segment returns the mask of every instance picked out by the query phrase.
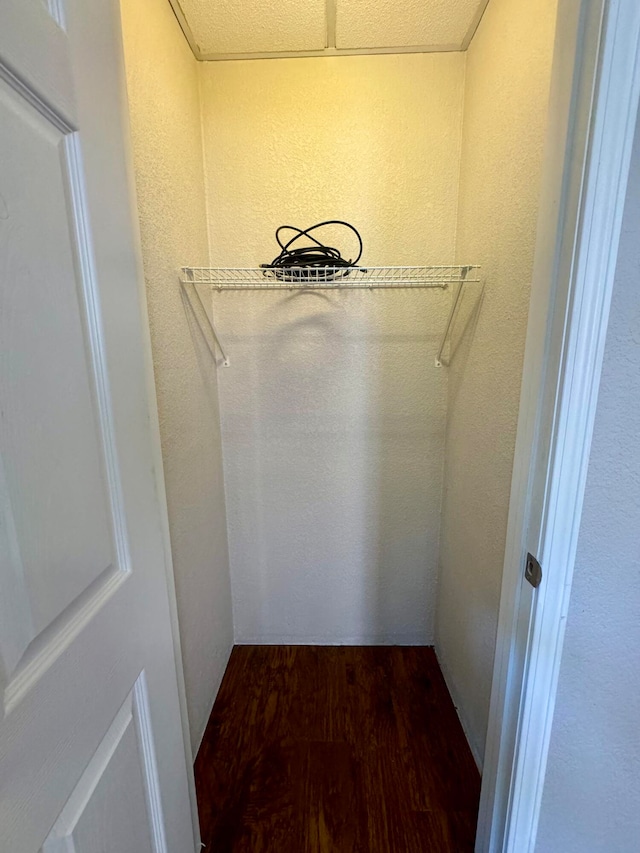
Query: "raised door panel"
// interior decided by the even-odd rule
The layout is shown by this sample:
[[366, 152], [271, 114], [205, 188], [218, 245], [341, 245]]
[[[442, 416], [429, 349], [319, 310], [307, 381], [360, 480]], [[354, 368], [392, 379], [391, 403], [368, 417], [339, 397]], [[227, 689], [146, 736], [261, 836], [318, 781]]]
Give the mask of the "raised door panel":
[[90, 244], [86, 238], [78, 136], [62, 121], [26, 98], [20, 88], [0, 80], [0, 328], [0, 385], [3, 394], [0, 415], [0, 543], [9, 558], [0, 564], [0, 652], [6, 692], [17, 672], [48, 646], [93, 598], [127, 570], [123, 535], [117, 536], [118, 493], [114, 464], [109, 475], [108, 407], [104, 387], [101, 400], [92, 366], [99, 355], [99, 333], [93, 313], [95, 305]]
[[132, 693], [128, 696], [83, 774], [42, 847], [42, 853], [153, 853], [166, 853], [166, 848], [145, 683], [143, 673], [139, 678]]
[[71, 122], [76, 113], [73, 83], [73, 74], [70, 60], [68, 39], [64, 27], [64, 21], [66, 0], [2, 0], [0, 7], [0, 77], [18, 83], [26, 97], [50, 108], [58, 115]]

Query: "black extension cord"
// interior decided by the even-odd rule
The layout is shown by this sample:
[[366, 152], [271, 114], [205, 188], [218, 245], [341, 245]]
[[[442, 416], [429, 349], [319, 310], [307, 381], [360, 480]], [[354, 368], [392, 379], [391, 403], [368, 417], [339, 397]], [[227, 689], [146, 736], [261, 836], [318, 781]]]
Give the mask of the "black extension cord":
[[[328, 220], [314, 225], [306, 229], [300, 229], [294, 226], [280, 226], [276, 232], [276, 239], [282, 251], [270, 264], [262, 264], [261, 268], [265, 270], [265, 275], [270, 273], [280, 280], [293, 282], [308, 281], [330, 281], [346, 277], [357, 265], [362, 255], [363, 245], [361, 237], [357, 229], [349, 223], [341, 220]], [[350, 230], [356, 235], [359, 245], [358, 256], [353, 260], [346, 260], [336, 248], [324, 244], [311, 234], [312, 232], [329, 225], [342, 226]], [[314, 245], [295, 248], [294, 243], [303, 238], [310, 240]], [[281, 239], [282, 231], [294, 231], [294, 236], [285, 243]]]

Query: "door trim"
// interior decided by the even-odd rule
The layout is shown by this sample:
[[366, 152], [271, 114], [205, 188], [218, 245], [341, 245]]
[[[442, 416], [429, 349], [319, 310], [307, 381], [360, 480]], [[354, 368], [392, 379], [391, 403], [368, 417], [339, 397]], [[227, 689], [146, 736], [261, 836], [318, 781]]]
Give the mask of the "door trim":
[[[547, 760], [605, 342], [640, 91], [640, 7], [635, 0], [560, 0], [551, 89], [550, 116], [511, 496], [488, 732], [476, 847], [478, 853], [528, 853], [534, 850]], [[528, 549], [539, 558], [545, 575], [528, 611], [521, 597], [524, 557]], [[516, 638], [523, 627], [527, 637], [524, 659], [517, 654]]]

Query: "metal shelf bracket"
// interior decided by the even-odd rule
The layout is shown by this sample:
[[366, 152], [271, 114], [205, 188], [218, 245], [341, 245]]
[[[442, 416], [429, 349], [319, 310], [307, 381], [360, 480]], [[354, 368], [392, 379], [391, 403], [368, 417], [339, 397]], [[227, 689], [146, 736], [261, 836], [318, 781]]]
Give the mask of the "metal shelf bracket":
[[[461, 295], [465, 284], [471, 280], [467, 278], [470, 271], [476, 267], [467, 266], [463, 268], [456, 293], [452, 303], [442, 339], [435, 360], [435, 367], [443, 367], [442, 356], [447, 343], [460, 302]], [[473, 280], [478, 282], [478, 279]]]

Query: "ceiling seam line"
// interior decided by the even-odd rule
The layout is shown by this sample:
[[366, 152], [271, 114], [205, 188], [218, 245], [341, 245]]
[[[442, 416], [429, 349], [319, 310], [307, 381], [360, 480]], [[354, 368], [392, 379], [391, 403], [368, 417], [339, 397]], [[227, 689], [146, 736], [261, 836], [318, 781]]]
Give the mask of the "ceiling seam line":
[[483, 5], [477, 10], [466, 34], [461, 44], [461, 50], [466, 52], [468, 49], [481, 23], [489, 4], [489, 0], [484, 0]]
[[186, 41], [196, 61], [203, 61], [201, 53], [187, 20], [186, 16], [180, 4], [179, 0], [168, 0], [170, 6]]
[[325, 0], [326, 28], [326, 47], [332, 49], [337, 49], [337, 26], [337, 4], [336, 0]]

